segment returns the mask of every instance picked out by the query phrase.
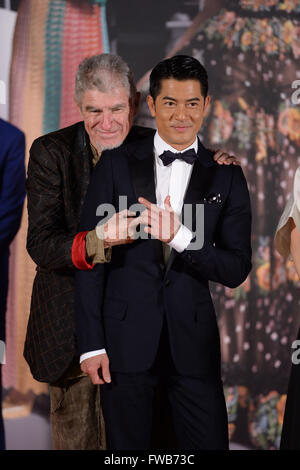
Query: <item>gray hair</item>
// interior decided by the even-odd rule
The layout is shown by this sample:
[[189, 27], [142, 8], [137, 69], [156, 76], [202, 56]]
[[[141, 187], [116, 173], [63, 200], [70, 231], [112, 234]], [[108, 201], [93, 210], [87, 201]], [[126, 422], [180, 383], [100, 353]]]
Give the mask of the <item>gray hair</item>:
[[127, 63], [118, 55], [105, 53], [85, 58], [80, 64], [76, 75], [75, 86], [75, 100], [80, 107], [82, 100], [82, 96], [85, 91], [89, 89], [96, 89], [102, 92], [106, 93], [114, 89], [115, 87], [122, 86], [127, 90], [131, 105], [134, 102], [136, 91], [133, 74]]

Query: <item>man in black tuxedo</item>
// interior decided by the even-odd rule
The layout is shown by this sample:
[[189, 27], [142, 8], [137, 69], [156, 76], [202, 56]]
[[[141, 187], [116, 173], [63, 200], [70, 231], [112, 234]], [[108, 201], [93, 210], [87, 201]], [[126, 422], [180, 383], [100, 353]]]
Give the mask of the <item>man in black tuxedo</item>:
[[[197, 137], [204, 115], [209, 103], [207, 74], [202, 65], [194, 58], [187, 56], [176, 56], [161, 62], [153, 69], [150, 78], [149, 108], [157, 123], [157, 134], [108, 153], [104, 152], [94, 172], [84, 204], [80, 230], [91, 230], [112, 206], [117, 212], [123, 208], [125, 195], [129, 209], [137, 209], [137, 200], [145, 209], [139, 216], [141, 230], [133, 244], [115, 247], [109, 265], [97, 265], [93, 270], [76, 272], [77, 339], [82, 371], [90, 375], [92, 382], [102, 384], [102, 403], [109, 449], [149, 449], [153, 397], [155, 385], [163, 383], [167, 391], [178, 443], [181, 449], [228, 449], [227, 416], [220, 370], [220, 340], [215, 313], [209, 290], [208, 281], [216, 281], [234, 289], [245, 280], [251, 269], [251, 209], [246, 181], [239, 166], [220, 166], [215, 163], [212, 152], [205, 148]], [[204, 208], [204, 222], [200, 217]]]

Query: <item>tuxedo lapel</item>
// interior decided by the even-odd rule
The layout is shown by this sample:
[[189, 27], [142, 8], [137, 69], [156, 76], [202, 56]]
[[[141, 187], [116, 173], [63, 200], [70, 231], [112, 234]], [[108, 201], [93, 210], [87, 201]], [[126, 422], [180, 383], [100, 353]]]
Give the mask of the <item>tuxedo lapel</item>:
[[129, 168], [132, 182], [137, 199], [143, 197], [156, 205], [155, 177], [154, 176], [154, 160], [153, 137], [152, 136], [139, 142], [130, 156], [129, 161]]
[[197, 158], [195, 161], [193, 169], [189, 183], [186, 192], [184, 200], [184, 204], [191, 204], [202, 201], [204, 196], [209, 190], [211, 183], [211, 177], [212, 173], [209, 168], [218, 164], [213, 160], [214, 152], [207, 149], [203, 146], [198, 138], [198, 147]]
[[[157, 204], [156, 195], [154, 164], [154, 154], [153, 135], [139, 142], [129, 156], [128, 160], [129, 170], [136, 197], [137, 198], [142, 197], [154, 204]], [[153, 239], [151, 241], [153, 250], [157, 251], [159, 257], [163, 258], [162, 244], [159, 240]], [[151, 235], [147, 235], [150, 242]]]
[[[150, 136], [137, 143], [129, 156], [129, 169], [133, 186], [136, 194], [136, 198], [143, 197], [157, 205], [156, 197], [154, 167], [154, 149], [153, 136]], [[214, 153], [204, 147], [198, 138], [198, 147], [197, 158], [194, 164], [189, 184], [184, 199], [184, 204], [190, 204], [201, 203], [205, 194], [209, 191], [211, 176], [212, 171], [208, 171], [209, 168], [216, 165], [212, 157]], [[166, 266], [165, 275], [167, 274], [176, 255], [176, 251], [172, 249]]]
[[[203, 146], [198, 138], [198, 146], [197, 159], [195, 160], [190, 180], [186, 192], [182, 209], [181, 216], [182, 217], [184, 213], [184, 205], [192, 205], [196, 203], [201, 203], [205, 194], [209, 193], [209, 188], [211, 184], [211, 179], [212, 173], [209, 168], [218, 164], [213, 159], [214, 152], [207, 149]], [[172, 248], [166, 267], [165, 276], [167, 274], [176, 256], [177, 252]], [[195, 211], [193, 211], [193, 216], [194, 218]]]

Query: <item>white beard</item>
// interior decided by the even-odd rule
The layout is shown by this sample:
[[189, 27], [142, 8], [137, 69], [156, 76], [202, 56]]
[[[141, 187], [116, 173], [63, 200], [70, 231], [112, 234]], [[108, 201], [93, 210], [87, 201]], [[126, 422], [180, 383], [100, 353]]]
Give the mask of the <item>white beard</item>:
[[123, 141], [116, 145], [113, 145], [103, 146], [99, 144], [97, 144], [97, 147], [96, 147], [98, 151], [99, 152], [101, 153], [106, 150], [110, 150], [120, 147], [122, 145]]

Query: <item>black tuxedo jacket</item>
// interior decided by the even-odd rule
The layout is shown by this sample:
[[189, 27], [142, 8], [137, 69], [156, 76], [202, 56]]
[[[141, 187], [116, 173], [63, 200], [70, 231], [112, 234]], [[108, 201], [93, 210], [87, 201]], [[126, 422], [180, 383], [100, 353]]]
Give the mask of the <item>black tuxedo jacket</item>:
[[[168, 324], [171, 352], [178, 372], [183, 375], [200, 376], [215, 376], [220, 373], [220, 344], [217, 323], [209, 288], [208, 281], [214, 281], [235, 288], [245, 280], [251, 268], [251, 247], [250, 243], [251, 221], [250, 201], [246, 181], [239, 166], [220, 166], [214, 162], [212, 153], [199, 142], [198, 154], [184, 200], [185, 204], [204, 203], [204, 246], [196, 251], [188, 248], [181, 253], [172, 250], [167, 265], [163, 263], [162, 243], [154, 239], [138, 239], [131, 244], [114, 247], [111, 262], [105, 265], [98, 265], [91, 271], [77, 271], [75, 288], [78, 354], [106, 347], [110, 362], [111, 370], [117, 372], [142, 372], [151, 367], [157, 351], [164, 314]], [[119, 196], [127, 196], [128, 207], [137, 202], [138, 197], [142, 196], [155, 203], [153, 136], [143, 140], [103, 154], [95, 169], [84, 204], [79, 230], [91, 230], [99, 221], [96, 211], [99, 204], [110, 203], [119, 211]]]

